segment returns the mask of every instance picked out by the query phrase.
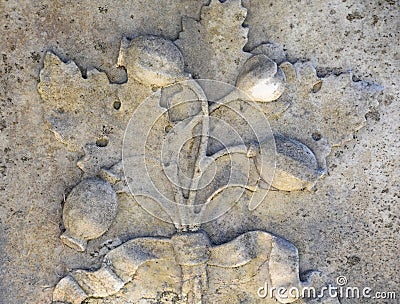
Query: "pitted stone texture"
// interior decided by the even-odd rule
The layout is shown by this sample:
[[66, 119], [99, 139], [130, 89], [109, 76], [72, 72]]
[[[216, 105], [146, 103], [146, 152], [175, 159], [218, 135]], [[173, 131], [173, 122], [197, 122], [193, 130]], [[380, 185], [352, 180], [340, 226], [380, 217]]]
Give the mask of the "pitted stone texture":
[[82, 158], [77, 164], [87, 177], [95, 176], [99, 171], [101, 167], [109, 167], [121, 158], [122, 140], [125, 128], [132, 112], [139, 102], [152, 93], [151, 88], [134, 81], [124, 84], [111, 84], [105, 74], [94, 69], [88, 71], [85, 79], [77, 65], [72, 61], [65, 63], [53, 53], [47, 52], [44, 58], [44, 66], [40, 73], [40, 81], [38, 85], [38, 91], [43, 101], [44, 117], [48, 127], [54, 134], [57, 140], [66, 145], [69, 150], [79, 153]]
[[326, 171], [326, 158], [333, 147], [342, 145], [352, 139], [355, 132], [364, 126], [366, 121], [365, 116], [371, 108], [378, 105], [377, 96], [383, 88], [378, 85], [372, 84], [361, 81], [354, 82], [350, 73], [340, 74], [339, 76], [333, 75], [323, 78], [318, 77], [312, 62], [290, 64], [286, 61], [280, 65], [286, 75], [287, 83], [286, 89], [280, 99], [291, 105], [278, 115], [270, 119], [272, 129], [276, 132], [300, 141], [311, 149], [316, 156], [319, 166]]
[[[67, 145], [68, 148], [75, 151], [81, 149], [84, 144], [91, 141], [101, 140], [105, 141], [109, 136], [108, 126], [101, 122], [109, 119], [108, 117], [117, 115], [112, 107], [113, 102], [117, 100], [116, 87], [110, 84], [106, 74], [94, 69], [90, 70], [87, 74], [87, 78], [84, 79], [81, 72], [76, 64], [72, 60], [65, 63], [53, 53], [47, 52], [44, 58], [44, 66], [40, 73], [40, 81], [38, 85], [38, 91], [43, 101], [43, 105], [46, 110], [44, 116], [50, 126], [50, 129], [59, 141]], [[91, 112], [96, 112], [96, 117], [87, 117], [82, 120], [82, 116]], [[87, 125], [88, 120], [92, 122]], [[102, 111], [97, 110], [102, 107]]]
[[[300, 289], [303, 285], [299, 277], [299, 257], [296, 247], [287, 241], [262, 231], [254, 231], [245, 233], [227, 243], [219, 245], [212, 245], [206, 233], [201, 231], [194, 233], [176, 233], [171, 239], [146, 237], [133, 239], [123, 244], [106, 255], [101, 268], [95, 271], [75, 270], [68, 276], [60, 281], [56, 288], [53, 297], [55, 301], [67, 302], [73, 299], [73, 303], [106, 303], [110, 300], [114, 303], [123, 303], [127, 301], [139, 301], [138, 297], [147, 298], [150, 302], [143, 303], [161, 303], [154, 300], [160, 297], [160, 290], [142, 283], [146, 276], [141, 275], [141, 270], [149, 267], [153, 263], [160, 264], [165, 268], [159, 268], [158, 278], [164, 278], [166, 283], [161, 290], [176, 294], [175, 303], [197, 304], [215, 302], [221, 295], [217, 290], [227, 285], [229, 280], [229, 285], [239, 289], [243, 297], [254, 303], [276, 303], [275, 298], [281, 303], [292, 303], [297, 299], [289, 294], [264, 299], [257, 296], [256, 290], [251, 288], [255, 278], [263, 282], [271, 282], [273, 286], [288, 288], [292, 287]], [[176, 280], [171, 285], [171, 279]]]
[[[394, 29], [400, 19], [397, 1], [287, 1], [277, 2], [253, 0], [242, 2], [248, 10], [246, 25], [249, 29], [249, 50], [263, 42], [270, 41], [284, 49], [290, 62], [313, 60], [320, 77], [352, 69], [354, 77], [381, 84], [386, 88], [379, 98], [380, 105], [371, 109], [367, 117], [366, 127], [356, 132], [353, 141], [334, 148], [327, 162], [330, 173], [312, 196], [305, 192], [285, 192], [271, 191], [263, 204], [252, 212], [247, 212], [246, 201], [242, 201], [223, 217], [204, 227], [215, 243], [223, 243], [250, 229], [264, 229], [275, 232], [294, 242], [299, 249], [302, 269], [322, 268], [332, 280], [339, 275], [346, 275], [353, 286], [370, 286], [376, 290], [398, 290], [399, 214], [398, 194], [399, 140], [398, 134], [399, 118], [398, 32]], [[81, 171], [75, 166], [80, 153], [67, 150], [44, 125], [42, 117], [47, 110], [35, 91], [44, 51], [52, 49], [62, 58], [71, 58], [83, 71], [92, 65], [105, 72], [115, 82], [123, 71], [115, 67], [121, 36], [160, 35], [174, 41], [181, 29], [181, 15], [199, 19], [199, 8], [208, 1], [163, 1], [161, 10], [159, 1], [80, 1], [72, 5], [64, 1], [20, 1], [10, 0], [0, 3], [2, 36], [0, 87], [0, 269], [0, 303], [51, 303], [52, 286], [71, 268], [98, 266], [98, 259], [88, 253], [78, 254], [62, 245], [59, 239], [61, 218], [61, 203], [71, 187], [81, 181]], [[173, 227], [149, 216], [135, 203], [123, 197], [123, 205], [116, 224], [105, 235], [88, 243], [91, 251], [108, 239], [122, 236], [123, 240], [144, 235], [172, 235]], [[178, 292], [168, 288], [180, 272], [169, 267], [167, 274], [160, 272], [167, 263], [159, 263], [145, 268], [137, 274], [142, 280], [140, 284], [133, 284], [124, 299], [112, 297], [108, 302], [124, 304], [130, 299], [157, 303], [162, 300], [171, 303]], [[253, 302], [236, 288], [246, 279], [250, 279], [244, 289], [250, 290], [264, 281], [261, 277], [250, 278], [249, 271], [239, 270], [229, 273], [226, 269], [218, 268], [218, 282], [223, 282], [228, 275], [236, 280], [230, 287], [222, 284], [212, 300], [233, 303]], [[141, 99], [141, 87], [129, 87], [124, 94], [130, 102], [122, 103], [121, 110]], [[163, 291], [147, 301], [146, 289]], [[272, 53], [264, 53], [270, 58], [279, 63]], [[93, 98], [93, 105], [99, 105], [101, 99]], [[282, 107], [272, 113], [279, 117]], [[352, 300], [342, 299], [343, 304], [350, 304]], [[107, 302], [92, 298], [92, 303]], [[93, 156], [106, 158], [101, 152]], [[334, 123], [339, 124], [346, 120], [342, 118]], [[364, 299], [369, 304], [377, 301]], [[82, 120], [91, 116], [85, 113]], [[279, 100], [268, 105], [278, 105]], [[85, 162], [87, 169], [89, 157]]]

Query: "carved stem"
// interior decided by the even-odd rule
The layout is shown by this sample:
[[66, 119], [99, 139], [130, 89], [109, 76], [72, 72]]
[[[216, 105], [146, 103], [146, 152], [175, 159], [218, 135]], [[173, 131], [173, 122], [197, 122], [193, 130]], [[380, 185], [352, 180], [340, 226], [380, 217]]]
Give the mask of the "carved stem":
[[[209, 120], [208, 103], [206, 99], [205, 99], [201, 101], [202, 103], [202, 126], [201, 139], [197, 156], [195, 161], [195, 165], [193, 174], [193, 178], [189, 189], [196, 189], [194, 190], [189, 190], [188, 206], [194, 206], [195, 204], [196, 192], [199, 182], [201, 178], [199, 178], [203, 173], [202, 163], [206, 157], [207, 150], [208, 146], [209, 128]], [[201, 226], [192, 224], [193, 225], [189, 225], [189, 230], [196, 231], [200, 229]]]

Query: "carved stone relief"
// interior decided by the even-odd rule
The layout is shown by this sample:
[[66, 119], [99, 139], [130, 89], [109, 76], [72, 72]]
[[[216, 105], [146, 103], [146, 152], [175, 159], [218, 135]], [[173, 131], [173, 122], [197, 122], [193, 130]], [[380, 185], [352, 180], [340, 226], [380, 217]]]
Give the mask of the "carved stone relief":
[[[262, 44], [249, 53], [242, 50], [247, 40], [247, 29], [242, 26], [247, 13], [238, 0], [213, 1], [202, 9], [201, 20], [185, 19], [178, 40], [173, 42], [157, 36], [139, 36], [132, 39], [123, 38], [117, 64], [126, 69], [128, 81], [123, 84], [111, 84], [104, 73], [92, 69], [84, 79], [74, 61], [64, 62], [51, 52], [46, 54], [38, 88], [45, 110], [45, 118], [55, 137], [69, 149], [81, 152], [83, 156], [77, 165], [83, 172], [83, 180], [69, 194], [64, 205], [63, 219], [66, 230], [60, 237], [64, 244], [78, 251], [84, 251], [88, 241], [99, 237], [109, 229], [118, 211], [118, 202], [123, 199], [135, 200], [154, 217], [173, 224], [176, 232], [172, 237], [139, 237], [117, 244], [104, 255], [101, 267], [94, 270], [76, 269], [61, 280], [54, 289], [53, 302], [67, 303], [219, 303], [222, 293], [215, 291], [226, 285], [242, 284], [241, 279], [250, 281], [256, 276], [276, 287], [301, 289], [312, 284], [312, 277], [300, 280], [298, 251], [292, 243], [267, 231], [249, 231], [224, 244], [215, 245], [200, 225], [222, 215], [245, 195], [249, 197], [248, 213], [257, 208], [270, 191], [313, 191], [322, 177], [327, 174], [326, 158], [332, 148], [350, 140], [353, 132], [363, 126], [365, 115], [381, 87], [360, 81], [354, 82], [349, 74], [318, 76], [312, 62], [287, 62], [285, 52], [278, 45]], [[147, 266], [159, 273], [158, 283], [164, 282], [168, 291], [151, 297], [141, 291], [154, 288], [150, 285], [135, 286]], [[298, 299], [287, 292], [275, 295], [271, 302], [292, 303]], [[259, 301], [255, 289], [244, 296], [250, 304]], [[323, 299], [324, 303], [338, 303], [336, 299]], [[339, 125], [334, 120], [338, 117], [344, 118]]]

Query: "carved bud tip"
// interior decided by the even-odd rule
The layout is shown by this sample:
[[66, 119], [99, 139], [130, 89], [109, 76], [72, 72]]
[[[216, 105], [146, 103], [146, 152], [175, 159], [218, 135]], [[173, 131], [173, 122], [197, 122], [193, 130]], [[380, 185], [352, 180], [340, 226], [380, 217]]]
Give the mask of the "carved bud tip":
[[279, 98], [284, 91], [286, 78], [282, 70], [278, 67], [276, 63], [263, 54], [259, 54], [252, 57], [246, 61], [237, 79], [236, 85], [238, 89], [243, 91], [256, 101], [265, 102], [270, 102]]
[[105, 233], [111, 225], [116, 214], [117, 208], [117, 201], [116, 194], [109, 183], [103, 180], [95, 179], [89, 179], [83, 181], [73, 189], [66, 200], [63, 211], [63, 219], [66, 231], [60, 238], [67, 246], [79, 251], [84, 251], [88, 240], [96, 238]]
[[126, 67], [128, 76], [143, 84], [148, 86], [163, 87], [185, 79], [184, 66], [184, 62], [182, 54], [174, 43], [159, 37], [151, 36], [140, 36], [135, 38], [129, 43], [122, 43], [118, 61], [118, 65]]

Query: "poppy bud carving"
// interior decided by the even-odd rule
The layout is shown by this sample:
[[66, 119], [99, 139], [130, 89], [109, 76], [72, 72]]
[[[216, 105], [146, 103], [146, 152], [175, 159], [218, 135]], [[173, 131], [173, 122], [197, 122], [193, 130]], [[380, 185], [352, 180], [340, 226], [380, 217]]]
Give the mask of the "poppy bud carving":
[[252, 57], [246, 61], [237, 79], [236, 87], [248, 94], [253, 100], [261, 102], [270, 102], [279, 98], [285, 90], [285, 76], [282, 70], [278, 67], [276, 63], [263, 54], [259, 54]]
[[64, 244], [78, 251], [85, 251], [87, 245], [87, 241], [98, 237], [104, 234], [111, 225], [115, 217], [117, 210], [117, 201], [116, 194], [109, 183], [105, 181], [97, 179], [87, 179], [78, 184], [70, 193], [66, 200], [63, 211], [63, 219], [66, 230], [61, 237]]

